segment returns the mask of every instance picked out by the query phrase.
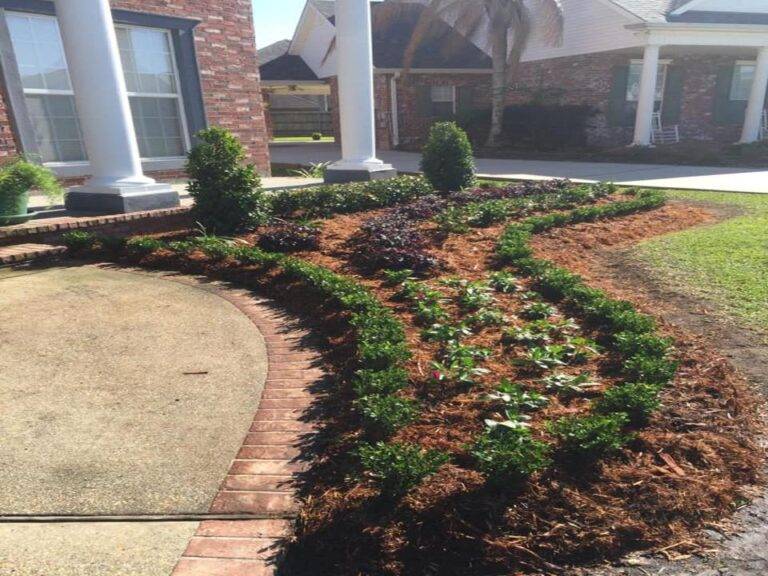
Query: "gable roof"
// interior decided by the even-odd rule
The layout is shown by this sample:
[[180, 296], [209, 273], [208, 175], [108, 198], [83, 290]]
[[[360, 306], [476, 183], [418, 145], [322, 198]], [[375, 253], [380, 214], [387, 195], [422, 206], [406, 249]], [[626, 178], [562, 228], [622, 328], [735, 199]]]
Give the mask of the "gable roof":
[[320, 80], [300, 56], [287, 54], [291, 44], [291, 40], [281, 40], [258, 51], [260, 75], [262, 81], [315, 81]]

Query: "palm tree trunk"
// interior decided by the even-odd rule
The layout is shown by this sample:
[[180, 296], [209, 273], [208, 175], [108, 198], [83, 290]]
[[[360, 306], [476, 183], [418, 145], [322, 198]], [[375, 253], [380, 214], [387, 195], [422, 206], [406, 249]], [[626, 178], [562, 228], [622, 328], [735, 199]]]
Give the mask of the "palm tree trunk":
[[494, 27], [492, 31], [492, 56], [493, 68], [491, 102], [492, 106], [490, 130], [486, 146], [490, 148], [499, 146], [502, 132], [504, 111], [506, 103], [508, 76], [508, 28]]

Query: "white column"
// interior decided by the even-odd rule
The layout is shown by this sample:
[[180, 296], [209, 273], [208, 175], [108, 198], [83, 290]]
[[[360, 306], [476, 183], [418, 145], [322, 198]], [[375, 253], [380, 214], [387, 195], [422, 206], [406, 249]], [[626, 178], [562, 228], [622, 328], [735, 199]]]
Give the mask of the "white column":
[[99, 209], [123, 211], [159, 207], [155, 198], [143, 207], [141, 202], [99, 202], [93, 197], [94, 206], [88, 206], [84, 194], [124, 196], [128, 195], [143, 196], [170, 192], [170, 186], [157, 184], [143, 174], [111, 11], [108, 0], [56, 0], [55, 5], [65, 53], [67, 59], [86, 150], [88, 154], [92, 176], [84, 186], [74, 190], [73, 201], [78, 209]]
[[654, 111], [660, 47], [656, 45], [649, 45], [645, 47], [639, 90], [633, 145], [638, 146], [651, 146], [652, 124], [652, 115]]
[[337, 0], [335, 9], [337, 66], [342, 147], [342, 159], [329, 167], [329, 179], [336, 180], [345, 179], [341, 172], [359, 173], [358, 179], [366, 178], [364, 174], [388, 172], [393, 168], [376, 158], [376, 154], [371, 17], [369, 0]]
[[768, 47], [764, 47], [759, 50], [755, 73], [746, 111], [742, 134], [740, 143], [751, 143], [759, 140], [763, 111], [765, 107], [766, 91], [768, 91]]

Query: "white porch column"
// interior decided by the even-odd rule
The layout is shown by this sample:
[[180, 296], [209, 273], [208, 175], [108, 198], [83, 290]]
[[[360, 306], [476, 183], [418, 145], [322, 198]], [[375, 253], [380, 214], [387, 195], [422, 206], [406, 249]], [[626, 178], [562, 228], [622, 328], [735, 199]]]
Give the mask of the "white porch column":
[[649, 45], [645, 47], [640, 83], [637, 106], [633, 145], [638, 146], [651, 146], [652, 126], [652, 116], [654, 111], [660, 47], [656, 45]]
[[342, 182], [356, 180], [368, 180], [394, 176], [393, 167], [376, 158], [372, 40], [370, 4], [368, 0], [336, 0], [336, 48], [342, 147], [342, 159], [328, 167], [325, 179], [330, 182]]
[[89, 158], [92, 176], [84, 186], [72, 190], [67, 196], [67, 207], [74, 210], [106, 212], [125, 212], [178, 206], [178, 195], [167, 185], [159, 184], [143, 174], [111, 11], [108, 0], [54, 0], [65, 53], [67, 59], [86, 150]]
[[740, 142], [746, 144], [758, 141], [760, 137], [760, 131], [763, 111], [765, 107], [766, 92], [768, 89], [768, 47], [762, 47], [758, 54], [754, 78], [749, 97], [742, 134]]

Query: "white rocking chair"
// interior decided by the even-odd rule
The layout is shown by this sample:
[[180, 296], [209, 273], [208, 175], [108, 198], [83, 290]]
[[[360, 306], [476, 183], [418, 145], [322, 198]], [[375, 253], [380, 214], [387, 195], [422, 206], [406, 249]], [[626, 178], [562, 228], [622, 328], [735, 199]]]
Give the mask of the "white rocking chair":
[[672, 144], [680, 142], [679, 125], [673, 125], [667, 127], [663, 126], [661, 112], [655, 112], [652, 116], [652, 144]]

